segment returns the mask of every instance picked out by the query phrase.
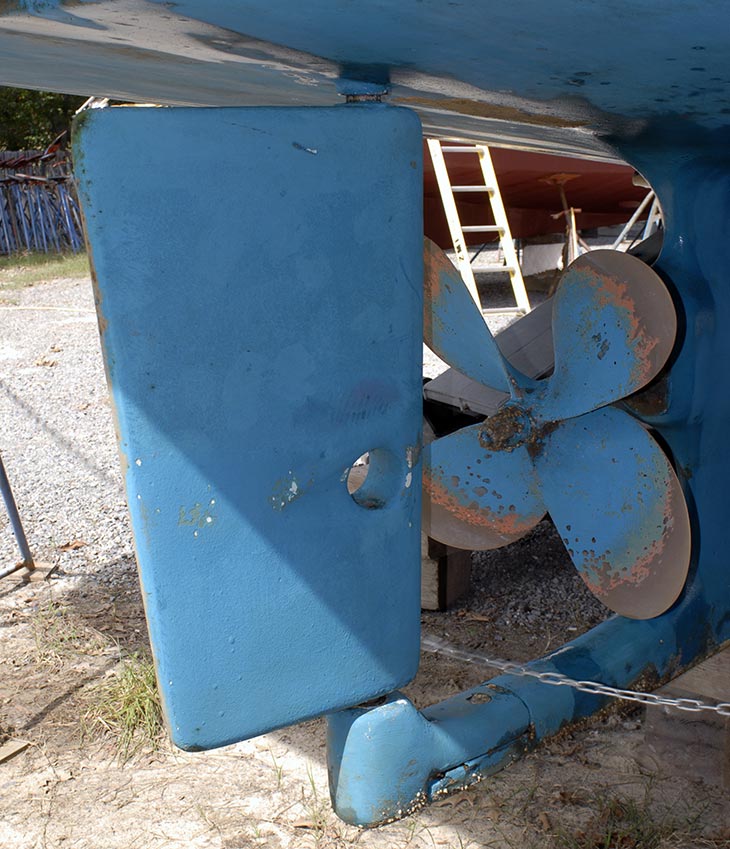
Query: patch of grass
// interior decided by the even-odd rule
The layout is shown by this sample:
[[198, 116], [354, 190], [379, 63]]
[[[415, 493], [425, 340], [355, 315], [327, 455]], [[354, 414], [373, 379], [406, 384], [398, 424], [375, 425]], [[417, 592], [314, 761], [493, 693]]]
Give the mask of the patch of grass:
[[89, 276], [90, 272], [88, 259], [85, 251], [77, 254], [49, 254], [33, 253], [0, 257], [0, 291], [7, 291], [20, 289], [59, 278], [81, 278]]
[[571, 833], [559, 830], [555, 836], [555, 846], [561, 849], [668, 849], [674, 847], [686, 846], [685, 838], [692, 837], [692, 830], [688, 821], [679, 820], [671, 810], [660, 811], [651, 806], [648, 796], [640, 801], [621, 795], [603, 797], [599, 796], [591, 799], [592, 816], [584, 827]]
[[642, 809], [634, 800], [613, 798], [608, 800], [603, 800], [599, 808], [585, 827], [570, 834], [561, 831], [556, 837], [556, 845], [562, 849], [637, 849], [653, 849], [660, 846], [663, 839], [669, 835], [666, 828], [658, 825], [647, 811]]
[[283, 767], [277, 760], [272, 749], [269, 747], [269, 752], [272, 762], [273, 767], [277, 778], [277, 789], [280, 789], [282, 784], [283, 778]]
[[319, 846], [326, 835], [329, 809], [319, 795], [312, 769], [311, 763], [308, 762], [306, 770], [311, 792], [311, 794], [308, 798], [303, 795], [302, 804], [308, 816], [309, 826], [313, 831], [315, 836], [315, 845]]
[[38, 606], [30, 622], [34, 640], [36, 662], [42, 665], [60, 666], [68, 658], [82, 654], [98, 654], [109, 648], [109, 644], [102, 634], [77, 621], [68, 608], [52, 600]]
[[465, 843], [461, 836], [457, 835], [458, 845], [455, 849], [469, 849], [476, 846], [473, 841], [469, 840]]
[[347, 827], [340, 821], [335, 819], [328, 800], [319, 793], [313, 772], [311, 763], [307, 763], [306, 773], [309, 785], [309, 793], [302, 788], [301, 806], [305, 814], [304, 818], [297, 821], [293, 825], [296, 830], [301, 831], [302, 837], [296, 841], [299, 846], [309, 845], [315, 849], [345, 849], [356, 842], [357, 834], [352, 838], [347, 836]]
[[93, 688], [88, 695], [91, 704], [84, 717], [85, 728], [114, 738], [117, 754], [121, 761], [126, 761], [142, 749], [157, 750], [163, 738], [163, 725], [161, 703], [152, 660], [147, 656], [136, 651], [122, 660], [116, 670], [105, 680]]

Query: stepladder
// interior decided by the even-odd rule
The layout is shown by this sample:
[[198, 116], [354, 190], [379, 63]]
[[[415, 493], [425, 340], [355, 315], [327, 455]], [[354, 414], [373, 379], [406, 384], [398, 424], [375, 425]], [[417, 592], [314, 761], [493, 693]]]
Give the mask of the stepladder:
[[[488, 146], [468, 143], [442, 142], [437, 139], [428, 139], [428, 146], [454, 250], [457, 268], [477, 305], [483, 314], [495, 313], [524, 315], [531, 309], [518, 258]], [[481, 234], [483, 243], [491, 243], [498, 248], [498, 261], [489, 263], [479, 268], [482, 273], [508, 275], [514, 297], [514, 306], [483, 308], [467, 243], [470, 234]], [[452, 156], [465, 156], [478, 157], [481, 181], [471, 184], [453, 183], [448, 166]], [[485, 200], [482, 205], [484, 221], [474, 224], [463, 224], [457, 197], [464, 194], [476, 194]]]

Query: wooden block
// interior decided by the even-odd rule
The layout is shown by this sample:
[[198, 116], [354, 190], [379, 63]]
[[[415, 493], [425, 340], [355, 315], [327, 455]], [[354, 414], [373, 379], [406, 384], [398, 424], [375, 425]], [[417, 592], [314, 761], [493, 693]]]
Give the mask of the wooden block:
[[26, 749], [31, 744], [27, 741], [16, 739], [10, 739], [0, 746], [0, 763], [5, 762]]
[[[637, 752], [637, 761], [644, 768], [672, 775], [702, 780], [709, 784], [730, 788], [730, 718], [710, 711], [690, 712], [667, 706], [646, 707], [644, 742]], [[730, 702], [730, 649], [725, 649], [672, 681], [657, 693], [672, 698], [691, 698], [710, 703], [719, 702]]]
[[19, 573], [23, 580], [30, 582], [37, 582], [48, 579], [57, 567], [57, 564], [39, 563], [37, 561], [32, 569], [26, 568]]
[[696, 693], [696, 698], [711, 702], [730, 702], [730, 646], [701, 662], [666, 685], [666, 689], [677, 688], [684, 691]]
[[421, 539], [422, 565], [421, 606], [423, 610], [444, 610], [453, 605], [467, 594], [470, 588], [471, 568], [471, 552], [452, 548], [429, 538], [422, 532]]

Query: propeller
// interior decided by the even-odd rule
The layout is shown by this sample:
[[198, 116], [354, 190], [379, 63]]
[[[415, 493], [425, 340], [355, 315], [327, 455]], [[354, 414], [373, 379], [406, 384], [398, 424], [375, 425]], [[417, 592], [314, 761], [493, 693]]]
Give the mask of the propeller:
[[440, 249], [427, 238], [425, 246], [425, 290], [424, 323], [426, 344], [442, 359], [477, 382], [510, 394], [508, 401], [490, 418], [432, 442], [424, 448], [424, 522], [429, 536], [453, 547], [480, 550], [500, 547], [522, 537], [549, 512], [575, 566], [588, 588], [611, 610], [633, 619], [653, 618], [668, 609], [681, 593], [689, 568], [691, 541], [689, 517], [680, 484], [664, 452], [643, 426], [625, 410], [611, 405], [645, 386], [659, 373], [671, 352], [676, 334], [676, 313], [670, 296], [658, 274], [634, 256], [608, 250], [595, 250], [576, 259], [564, 273], [553, 300], [554, 373], [538, 383], [519, 373], [503, 356], [456, 269]]

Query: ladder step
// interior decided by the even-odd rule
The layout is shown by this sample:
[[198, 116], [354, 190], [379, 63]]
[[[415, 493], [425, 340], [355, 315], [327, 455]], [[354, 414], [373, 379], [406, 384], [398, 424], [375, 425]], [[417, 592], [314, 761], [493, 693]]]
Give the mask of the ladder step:
[[516, 269], [512, 266], [496, 264], [480, 266], [475, 268], [477, 273], [506, 273], [513, 274]]
[[483, 192], [494, 193], [496, 188], [485, 185], [455, 185], [451, 187], [453, 193], [458, 193], [456, 192], [471, 193]]
[[522, 315], [526, 314], [526, 310], [518, 307], [506, 307], [504, 308], [494, 308], [482, 309], [481, 311], [483, 315], [499, 315], [518, 314]]
[[[428, 145], [453, 245], [457, 253], [461, 273], [477, 304], [480, 303], [474, 276], [474, 271], [496, 274], [508, 275], [517, 306], [513, 308], [488, 310], [495, 314], [503, 313], [521, 315], [529, 312], [530, 308], [514, 247], [488, 147], [480, 144], [464, 142], [443, 143], [438, 140], [428, 139]], [[490, 234], [501, 249], [504, 263], [494, 263], [474, 268], [465, 253], [465, 241], [467, 234]], [[479, 184], [453, 184], [451, 180], [457, 177], [448, 173], [446, 154], [469, 154], [478, 158], [472, 164], [479, 164], [482, 175], [471, 178], [484, 180]], [[475, 202], [489, 204], [494, 224], [464, 226], [461, 222], [457, 193], [475, 193]], [[489, 237], [485, 235], [480, 241], [489, 241]]]

